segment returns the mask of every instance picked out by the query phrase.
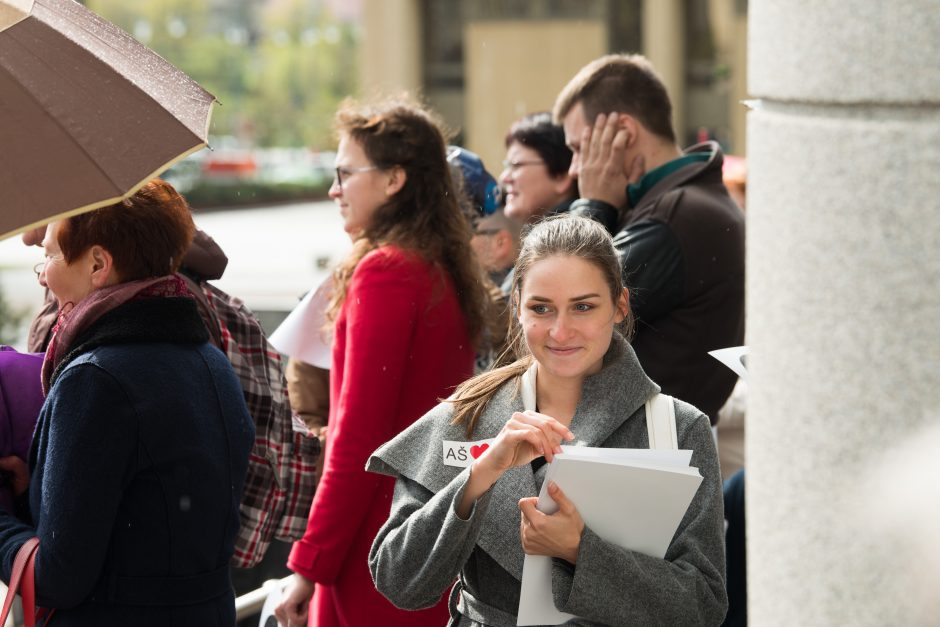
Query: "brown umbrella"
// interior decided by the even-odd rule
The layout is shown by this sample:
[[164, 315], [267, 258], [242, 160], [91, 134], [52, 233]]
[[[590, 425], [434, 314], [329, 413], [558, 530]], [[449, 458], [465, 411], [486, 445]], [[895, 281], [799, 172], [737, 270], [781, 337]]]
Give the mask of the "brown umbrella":
[[214, 96], [131, 36], [72, 0], [0, 0], [0, 239], [53, 220], [114, 203], [133, 194], [143, 184], [183, 157], [205, 146]]

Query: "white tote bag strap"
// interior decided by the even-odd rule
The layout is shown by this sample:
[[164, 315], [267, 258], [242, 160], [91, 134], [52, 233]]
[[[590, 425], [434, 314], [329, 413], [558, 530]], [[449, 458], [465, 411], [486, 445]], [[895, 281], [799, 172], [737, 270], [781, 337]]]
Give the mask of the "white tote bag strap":
[[523, 402], [524, 411], [536, 411], [537, 404], [536, 393], [537, 363], [533, 362], [530, 368], [522, 375], [521, 384], [521, 395]]
[[656, 394], [647, 401], [645, 405], [649, 443], [649, 449], [665, 449], [678, 450], [675, 414], [674, 399], [670, 396], [663, 394]]

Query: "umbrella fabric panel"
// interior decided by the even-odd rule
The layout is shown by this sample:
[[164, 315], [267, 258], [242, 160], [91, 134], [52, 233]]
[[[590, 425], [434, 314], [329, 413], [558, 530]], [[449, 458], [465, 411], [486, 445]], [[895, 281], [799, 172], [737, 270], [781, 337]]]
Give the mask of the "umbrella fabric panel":
[[52, 218], [116, 202], [176, 160], [204, 146], [214, 97], [177, 69], [113, 25], [71, 0], [37, 0], [29, 17], [0, 32], [0, 187], [5, 193], [0, 216], [0, 237]]
[[[51, 157], [56, 163], [54, 170], [68, 177], [72, 167], [79, 168], [82, 179], [88, 183], [90, 200], [119, 196], [158, 166], [170, 161], [185, 148], [201, 143], [201, 138], [182, 125], [163, 107], [155, 106], [149, 96], [106, 65], [97, 62], [91, 53], [66, 39], [50, 37], [46, 23], [27, 19], [8, 29], [0, 42], [0, 71], [5, 122], [2, 145], [18, 147], [13, 165], [18, 177], [46, 170], [52, 165], [44, 162]], [[48, 185], [51, 181], [31, 181], [35, 185]], [[71, 206], [87, 204], [77, 197]]]
[[92, 54], [105, 66], [109, 67], [165, 109], [196, 136], [205, 139], [207, 131], [207, 111], [216, 99], [187, 75], [119, 28], [73, 0], [36, 0], [32, 16], [74, 41], [76, 45]]

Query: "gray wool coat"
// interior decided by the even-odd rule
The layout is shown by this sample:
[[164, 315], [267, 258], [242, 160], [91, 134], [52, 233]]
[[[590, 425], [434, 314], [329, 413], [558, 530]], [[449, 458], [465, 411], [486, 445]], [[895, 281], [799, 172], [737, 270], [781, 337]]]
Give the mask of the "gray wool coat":
[[[451, 425], [452, 406], [445, 401], [377, 451], [367, 462], [367, 470], [397, 478], [389, 519], [376, 536], [368, 559], [376, 588], [400, 608], [415, 609], [432, 606], [457, 579], [450, 596], [451, 626], [515, 626], [524, 556], [519, 535], [519, 498], [537, 496], [548, 465], [535, 472], [530, 464], [507, 471], [475, 505], [468, 520], [458, 518], [455, 509], [469, 476], [469, 469], [443, 465], [442, 440], [467, 441], [463, 425]], [[584, 527], [576, 567], [560, 559], [553, 560], [552, 588], [556, 608], [578, 616], [569, 625], [720, 625], [727, 609], [722, 488], [717, 456], [708, 418], [692, 406], [677, 400], [675, 408], [679, 449], [693, 449], [691, 465], [698, 468], [704, 478], [663, 559], [643, 555], [606, 542]], [[585, 379], [582, 397], [570, 426], [577, 439], [572, 444], [618, 448], [647, 448], [648, 442], [644, 402], [660, 390], [642, 371], [631, 346], [616, 334], [600, 372]], [[473, 434], [472, 441], [495, 437], [513, 412], [524, 410], [517, 379], [508, 382], [492, 397]]]

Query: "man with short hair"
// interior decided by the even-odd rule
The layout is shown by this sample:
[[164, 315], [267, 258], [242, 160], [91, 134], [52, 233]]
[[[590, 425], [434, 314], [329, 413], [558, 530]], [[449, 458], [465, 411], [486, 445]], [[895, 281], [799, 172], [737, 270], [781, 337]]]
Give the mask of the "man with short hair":
[[513, 266], [519, 251], [519, 241], [520, 225], [507, 217], [501, 208], [495, 212], [482, 218], [477, 222], [471, 244], [481, 265], [488, 273], [490, 278], [495, 285], [500, 286], [506, 278]]
[[633, 346], [645, 371], [665, 392], [695, 405], [716, 422], [718, 411], [731, 392], [737, 376], [707, 353], [711, 350], [741, 345], [744, 338], [744, 217], [722, 183], [722, 155], [716, 142], [705, 142], [681, 151], [672, 127], [671, 105], [665, 86], [647, 59], [639, 55], [606, 55], [583, 67], [558, 95], [552, 115], [564, 127], [567, 142], [573, 153], [570, 174], [577, 176], [581, 198], [572, 204], [571, 211], [600, 220], [614, 236], [614, 243], [621, 257], [625, 282], [630, 289], [630, 305], [637, 322]]

